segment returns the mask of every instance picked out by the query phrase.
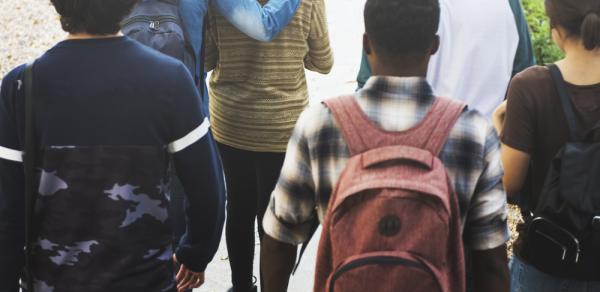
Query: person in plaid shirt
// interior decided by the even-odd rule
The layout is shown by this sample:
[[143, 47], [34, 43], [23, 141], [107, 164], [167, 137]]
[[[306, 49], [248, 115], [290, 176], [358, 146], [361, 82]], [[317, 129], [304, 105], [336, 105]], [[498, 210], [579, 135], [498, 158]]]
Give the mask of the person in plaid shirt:
[[[430, 56], [436, 52], [439, 46], [439, 38], [435, 35], [439, 21], [439, 3], [434, 0], [368, 0], [365, 9], [366, 33], [364, 37], [364, 46], [374, 73], [363, 88], [355, 94], [355, 98], [367, 117], [385, 131], [405, 131], [417, 125], [427, 114], [435, 98], [431, 87], [425, 79]], [[305, 242], [309, 239], [316, 221], [323, 222], [332, 189], [350, 157], [348, 148], [332, 114], [322, 103], [305, 110], [299, 119], [290, 141], [282, 171], [263, 222], [263, 226], [266, 233], [261, 252], [261, 265], [268, 292], [285, 291], [296, 256], [296, 246]], [[506, 195], [502, 183], [503, 169], [501, 163], [499, 138], [490, 122], [477, 111], [467, 110], [461, 116], [454, 127], [439, 157], [446, 167], [459, 199], [466, 252], [471, 263], [472, 286], [477, 291], [508, 291], [509, 281], [506, 250], [506, 243], [509, 238]]]

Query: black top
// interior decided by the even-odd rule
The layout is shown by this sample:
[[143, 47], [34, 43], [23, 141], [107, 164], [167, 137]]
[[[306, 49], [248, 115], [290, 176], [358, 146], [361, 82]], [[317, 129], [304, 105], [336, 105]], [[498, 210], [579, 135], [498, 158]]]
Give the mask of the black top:
[[[170, 154], [188, 197], [188, 234], [184, 237], [177, 253], [178, 259], [193, 270], [203, 271], [214, 255], [219, 244], [224, 216], [224, 187], [212, 136], [208, 130], [209, 121], [201, 111], [201, 99], [187, 70], [182, 63], [145, 47], [127, 38], [120, 37], [104, 39], [69, 40], [59, 43], [36, 61], [34, 69], [34, 108], [37, 141], [40, 145], [39, 233], [34, 256], [36, 285], [54, 287], [61, 291], [103, 291], [126, 288], [130, 291], [149, 291], [145, 284], [170, 290], [173, 281], [170, 254], [171, 231], [166, 214], [169, 196], [167, 168]], [[21, 152], [23, 147], [24, 96], [22, 82], [24, 65], [9, 73], [2, 82], [0, 105], [0, 250], [0, 290], [16, 291], [17, 276], [20, 271], [24, 229], [23, 171]], [[88, 278], [92, 272], [96, 275], [93, 282]], [[102, 271], [92, 271], [95, 266]]]

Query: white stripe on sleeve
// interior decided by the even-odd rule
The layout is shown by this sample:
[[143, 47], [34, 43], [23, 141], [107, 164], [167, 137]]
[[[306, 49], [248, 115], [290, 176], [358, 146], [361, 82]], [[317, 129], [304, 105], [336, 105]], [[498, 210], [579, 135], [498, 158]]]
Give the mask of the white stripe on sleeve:
[[23, 162], [23, 153], [24, 152], [15, 150], [0, 146], [0, 158], [16, 162]]
[[168, 151], [171, 153], [175, 153], [183, 150], [201, 139], [207, 135], [210, 127], [210, 123], [208, 119], [209, 118], [205, 118], [202, 124], [195, 129], [184, 137], [173, 142], [168, 145]]

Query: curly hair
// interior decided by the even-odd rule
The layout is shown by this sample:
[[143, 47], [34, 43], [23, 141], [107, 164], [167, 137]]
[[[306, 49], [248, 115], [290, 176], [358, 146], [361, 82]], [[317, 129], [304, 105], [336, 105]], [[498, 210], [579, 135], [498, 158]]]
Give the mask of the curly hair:
[[70, 33], [86, 33], [94, 35], [108, 35], [117, 33], [121, 28], [120, 23], [130, 12], [133, 7], [137, 2], [137, 0], [51, 0], [51, 2], [60, 16], [61, 25], [64, 30]]
[[404, 55], [418, 55], [425, 54], [432, 44], [434, 40], [439, 26], [440, 12], [439, 4], [437, 0], [368, 0], [366, 3], [364, 13], [366, 32], [376, 49], [390, 57]]

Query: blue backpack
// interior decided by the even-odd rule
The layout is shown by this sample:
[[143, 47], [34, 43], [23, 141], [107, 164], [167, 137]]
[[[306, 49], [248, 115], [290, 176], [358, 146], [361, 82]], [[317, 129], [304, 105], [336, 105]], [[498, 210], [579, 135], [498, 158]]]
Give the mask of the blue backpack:
[[182, 61], [189, 70], [202, 94], [203, 92], [202, 83], [200, 82], [204, 75], [202, 55], [203, 55], [203, 45], [199, 53], [197, 50], [198, 45], [192, 44], [198, 41], [197, 36], [190, 35], [190, 30], [186, 29], [186, 19], [182, 14], [188, 7], [182, 8], [186, 0], [140, 0], [131, 13], [122, 23], [122, 30], [125, 35], [149, 47]]

